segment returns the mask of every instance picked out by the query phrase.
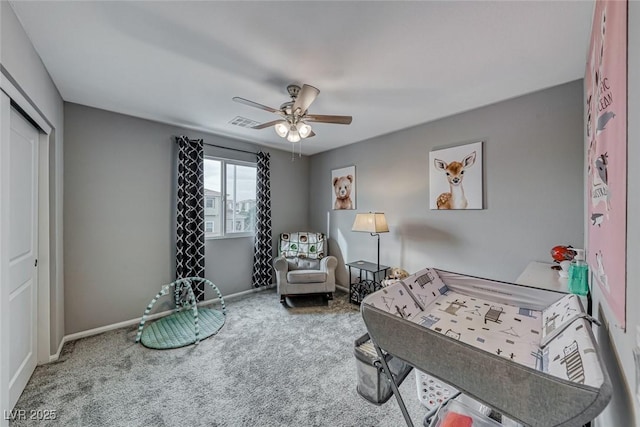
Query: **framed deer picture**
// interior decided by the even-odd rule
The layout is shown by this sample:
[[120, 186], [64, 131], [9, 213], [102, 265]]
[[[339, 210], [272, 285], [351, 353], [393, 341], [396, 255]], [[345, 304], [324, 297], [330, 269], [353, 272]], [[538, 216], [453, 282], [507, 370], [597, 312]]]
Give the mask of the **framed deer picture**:
[[441, 149], [434, 150], [429, 153], [430, 209], [483, 209], [483, 169], [482, 153], [483, 141]]

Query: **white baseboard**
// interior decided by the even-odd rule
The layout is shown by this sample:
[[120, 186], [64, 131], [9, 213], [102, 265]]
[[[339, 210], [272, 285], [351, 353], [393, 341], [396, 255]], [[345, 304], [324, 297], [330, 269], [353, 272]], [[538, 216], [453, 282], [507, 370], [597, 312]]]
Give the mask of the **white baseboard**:
[[61, 353], [62, 349], [64, 345], [67, 341], [67, 337], [65, 335], [61, 341], [58, 347], [57, 351], [54, 355], [50, 355], [49, 357], [49, 361], [48, 363], [54, 362], [58, 360]]
[[[103, 333], [109, 331], [139, 324], [141, 318], [136, 318], [88, 330], [79, 332], [64, 336], [58, 348], [56, 354], [50, 356], [49, 363], [54, 362], [58, 360], [63, 346], [65, 343]], [[277, 285], [273, 284], [271, 286], [246, 290], [223, 297], [225, 301], [231, 300], [236, 298], [274, 288]], [[147, 321], [156, 319], [171, 314], [174, 310], [167, 310], [162, 312], [152, 314], [147, 317]], [[218, 302], [220, 298], [215, 298], [198, 303], [198, 306], [202, 306], [212, 304]]]

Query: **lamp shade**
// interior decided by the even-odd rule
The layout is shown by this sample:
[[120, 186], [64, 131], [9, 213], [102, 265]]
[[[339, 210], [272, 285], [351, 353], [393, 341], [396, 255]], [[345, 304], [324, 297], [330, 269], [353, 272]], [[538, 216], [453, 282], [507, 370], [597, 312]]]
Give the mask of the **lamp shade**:
[[301, 138], [306, 138], [310, 135], [312, 130], [310, 125], [303, 122], [298, 126], [298, 131]]
[[299, 142], [301, 138], [295, 126], [291, 126], [290, 130], [287, 136], [287, 140], [290, 142], [294, 143]]
[[384, 213], [373, 213], [357, 213], [352, 227], [352, 231], [362, 232], [377, 233], [389, 232], [387, 222]]
[[288, 125], [284, 122], [281, 122], [276, 124], [274, 128], [276, 133], [281, 137], [286, 137], [289, 131], [289, 129]]

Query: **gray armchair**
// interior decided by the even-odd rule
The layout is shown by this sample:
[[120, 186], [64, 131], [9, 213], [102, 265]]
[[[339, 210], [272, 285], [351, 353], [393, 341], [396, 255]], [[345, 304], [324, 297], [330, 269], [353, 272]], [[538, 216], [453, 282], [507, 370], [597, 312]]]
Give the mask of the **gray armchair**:
[[309, 294], [321, 294], [328, 299], [333, 299], [333, 293], [335, 289], [335, 270], [337, 266], [337, 258], [326, 255], [327, 243], [324, 233], [302, 232], [284, 233], [280, 234], [279, 251], [279, 257], [275, 259], [274, 264], [277, 282], [277, 290], [281, 303], [286, 304], [285, 297], [294, 295]]

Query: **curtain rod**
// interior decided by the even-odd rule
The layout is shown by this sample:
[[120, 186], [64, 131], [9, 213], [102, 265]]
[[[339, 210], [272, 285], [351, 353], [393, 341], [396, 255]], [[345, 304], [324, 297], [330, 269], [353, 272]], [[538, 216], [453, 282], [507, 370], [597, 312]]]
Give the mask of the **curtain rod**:
[[[245, 150], [234, 148], [209, 143], [203, 142], [203, 145], [206, 145], [224, 149], [250, 154], [257, 155], [258, 153], [256, 152]], [[173, 138], [177, 138], [179, 137], [175, 137]]]
[[224, 149], [240, 152], [257, 155], [258, 153], [251, 151], [234, 148], [227, 147], [219, 145], [203, 142], [204, 145], [206, 145]]

